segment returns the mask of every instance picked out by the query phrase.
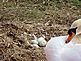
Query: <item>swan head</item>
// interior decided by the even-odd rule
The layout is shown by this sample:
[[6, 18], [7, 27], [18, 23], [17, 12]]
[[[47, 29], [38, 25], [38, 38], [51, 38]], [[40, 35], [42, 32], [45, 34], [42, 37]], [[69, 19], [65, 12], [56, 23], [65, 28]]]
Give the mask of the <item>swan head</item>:
[[69, 36], [68, 37], [66, 41], [66, 43], [69, 43], [75, 35], [77, 35], [81, 34], [81, 19], [77, 19], [79, 20], [74, 21], [71, 26], [69, 30], [68, 31]]

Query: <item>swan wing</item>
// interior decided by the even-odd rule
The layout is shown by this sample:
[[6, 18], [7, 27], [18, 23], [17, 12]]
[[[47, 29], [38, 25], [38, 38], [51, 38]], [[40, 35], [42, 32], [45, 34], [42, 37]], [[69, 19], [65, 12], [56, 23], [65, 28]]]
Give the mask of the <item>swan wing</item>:
[[63, 61], [81, 61], [81, 44], [77, 44], [72, 48], [63, 48], [61, 52], [60, 57], [61, 57]]

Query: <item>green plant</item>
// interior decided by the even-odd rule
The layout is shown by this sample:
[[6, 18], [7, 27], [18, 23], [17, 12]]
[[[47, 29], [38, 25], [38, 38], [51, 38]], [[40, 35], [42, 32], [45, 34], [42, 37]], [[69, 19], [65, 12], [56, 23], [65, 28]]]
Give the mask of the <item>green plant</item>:
[[78, 5], [81, 6], [81, 1], [79, 0], [70, 0], [74, 5]]

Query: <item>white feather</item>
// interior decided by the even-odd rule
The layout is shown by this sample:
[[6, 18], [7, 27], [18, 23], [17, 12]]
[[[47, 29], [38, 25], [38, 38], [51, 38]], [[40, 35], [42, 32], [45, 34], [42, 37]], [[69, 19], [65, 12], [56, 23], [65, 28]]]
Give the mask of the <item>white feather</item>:
[[50, 40], [49, 41], [46, 46], [45, 49], [46, 57], [48, 61], [81, 61], [81, 44], [74, 44], [73, 40], [74, 41], [75, 40], [77, 39], [73, 38], [72, 40], [73, 41], [72, 42], [71, 42], [67, 44], [65, 44], [65, 40], [67, 39], [67, 36], [61, 36], [59, 37], [55, 37]]

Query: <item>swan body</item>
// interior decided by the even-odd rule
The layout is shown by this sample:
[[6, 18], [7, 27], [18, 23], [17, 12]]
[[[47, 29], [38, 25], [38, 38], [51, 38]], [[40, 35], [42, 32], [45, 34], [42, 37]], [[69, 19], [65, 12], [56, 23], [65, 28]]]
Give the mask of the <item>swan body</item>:
[[68, 35], [64, 36], [54, 37], [49, 40], [45, 48], [45, 52], [47, 60], [48, 61], [81, 61], [81, 43], [78, 42], [81, 42], [81, 26], [80, 22], [81, 24], [81, 19], [80, 19], [74, 22], [73, 23], [70, 28], [74, 28], [77, 27], [76, 34], [71, 40], [69, 43], [65, 43], [68, 37]]
[[48, 61], [81, 61], [81, 44], [75, 44], [75, 42], [72, 42], [75, 40], [76, 41], [75, 37], [73, 40], [72, 38], [72, 41], [70, 43], [66, 44], [65, 43], [66, 38], [67, 40], [67, 36], [61, 36], [52, 38], [51, 37], [51, 41], [50, 39], [45, 48], [45, 51], [47, 58]]

